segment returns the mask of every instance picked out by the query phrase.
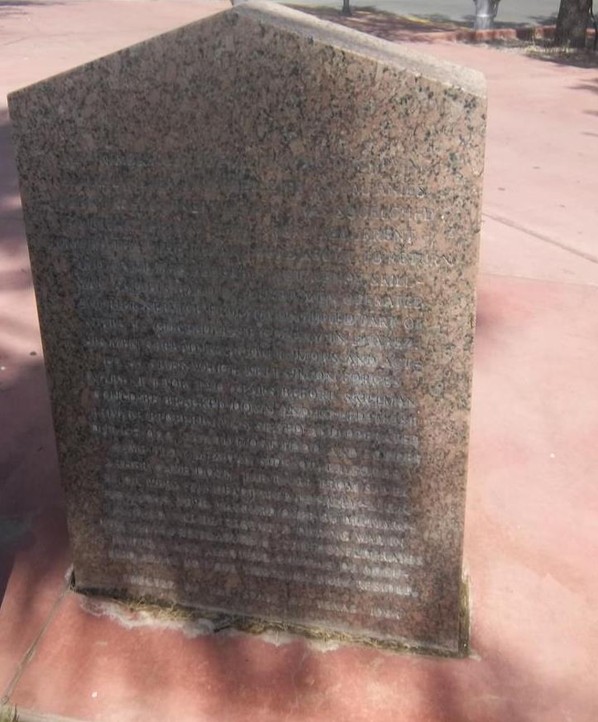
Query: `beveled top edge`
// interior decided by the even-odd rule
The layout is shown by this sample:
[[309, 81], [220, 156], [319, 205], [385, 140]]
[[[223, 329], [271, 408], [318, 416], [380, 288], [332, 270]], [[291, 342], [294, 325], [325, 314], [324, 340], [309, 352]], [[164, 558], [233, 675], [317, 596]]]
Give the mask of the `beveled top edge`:
[[228, 11], [243, 16], [248, 16], [276, 27], [312, 38], [316, 41], [356, 54], [366, 56], [380, 62], [389, 64], [422, 76], [445, 85], [451, 85], [471, 94], [481, 97], [486, 97], [486, 81], [484, 75], [476, 70], [438, 59], [390, 41], [384, 40], [360, 31], [340, 25], [288, 7], [264, 0], [250, 0]]

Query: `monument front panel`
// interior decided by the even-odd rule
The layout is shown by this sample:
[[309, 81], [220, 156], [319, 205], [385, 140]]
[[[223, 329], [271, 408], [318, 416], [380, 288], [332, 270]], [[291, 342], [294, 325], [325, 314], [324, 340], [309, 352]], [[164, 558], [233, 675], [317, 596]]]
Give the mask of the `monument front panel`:
[[49, 377], [78, 587], [340, 630], [455, 652], [458, 648], [462, 545], [485, 103], [479, 75], [419, 57], [393, 45], [266, 3], [250, 3], [150, 40], [13, 94], [10, 98], [27, 229]]

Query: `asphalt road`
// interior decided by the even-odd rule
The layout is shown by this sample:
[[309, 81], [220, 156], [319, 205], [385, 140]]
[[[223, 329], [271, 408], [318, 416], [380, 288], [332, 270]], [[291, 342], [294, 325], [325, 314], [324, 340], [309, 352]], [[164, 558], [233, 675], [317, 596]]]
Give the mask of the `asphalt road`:
[[[402, 15], [415, 15], [428, 18], [433, 18], [463, 22], [472, 22], [474, 14], [474, 0], [350, 0], [353, 7], [368, 6]], [[559, 0], [501, 0], [496, 20], [497, 24], [504, 23], [515, 24], [546, 23], [555, 18], [558, 11]], [[342, 0], [285, 0], [285, 2], [303, 5], [311, 5], [342, 6]]]

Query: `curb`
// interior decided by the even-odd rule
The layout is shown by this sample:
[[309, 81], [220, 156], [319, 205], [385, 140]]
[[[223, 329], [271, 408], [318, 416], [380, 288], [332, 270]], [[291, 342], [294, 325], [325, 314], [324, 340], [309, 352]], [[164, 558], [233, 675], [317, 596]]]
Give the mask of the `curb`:
[[515, 28], [496, 28], [485, 30], [461, 29], [447, 31], [413, 34], [412, 41], [420, 40], [428, 42], [436, 40], [446, 41], [480, 43], [502, 40], [520, 40], [553, 39], [556, 26], [527, 26]]
[[[496, 28], [486, 30], [458, 29], [445, 31], [409, 33], [405, 35], [407, 40], [415, 42], [432, 42], [436, 41], [451, 42], [483, 43], [499, 40], [517, 40], [528, 41], [545, 39], [550, 40], [555, 39], [556, 25], [532, 26]], [[594, 28], [587, 30], [587, 38], [593, 41], [595, 34]]]

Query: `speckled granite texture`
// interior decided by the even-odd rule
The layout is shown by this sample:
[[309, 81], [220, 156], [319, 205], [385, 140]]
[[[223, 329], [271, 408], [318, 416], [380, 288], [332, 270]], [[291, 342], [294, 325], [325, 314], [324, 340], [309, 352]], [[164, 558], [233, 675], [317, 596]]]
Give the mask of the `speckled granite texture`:
[[142, 43], [17, 92], [10, 99], [24, 207], [79, 589], [105, 590], [403, 641], [429, 649], [457, 652], [475, 287], [485, 115], [484, 83], [480, 76], [278, 6], [250, 3]]

